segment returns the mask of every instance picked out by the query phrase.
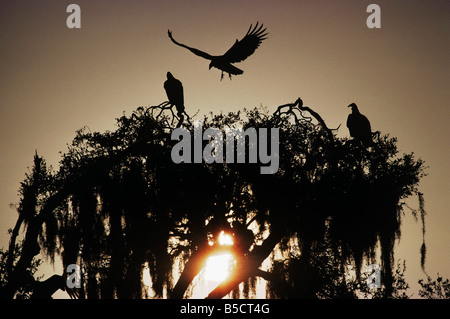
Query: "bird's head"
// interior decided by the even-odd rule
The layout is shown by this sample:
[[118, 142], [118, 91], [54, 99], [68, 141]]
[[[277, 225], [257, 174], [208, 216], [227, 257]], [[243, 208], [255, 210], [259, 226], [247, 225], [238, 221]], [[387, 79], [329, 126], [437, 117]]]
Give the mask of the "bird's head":
[[167, 72], [167, 79], [173, 79], [174, 78], [172, 74], [170, 73], [172, 72]]
[[358, 108], [356, 104], [355, 103], [351, 103], [351, 104], [347, 106], [350, 107], [353, 113], [354, 110], [355, 111], [357, 112], [358, 110]]

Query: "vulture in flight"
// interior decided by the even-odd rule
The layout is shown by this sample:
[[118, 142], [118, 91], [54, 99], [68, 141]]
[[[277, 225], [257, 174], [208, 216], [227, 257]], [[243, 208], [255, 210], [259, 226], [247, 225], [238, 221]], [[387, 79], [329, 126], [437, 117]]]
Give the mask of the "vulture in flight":
[[347, 107], [351, 107], [352, 113], [348, 115], [347, 124], [350, 134], [350, 136], [366, 145], [372, 144], [372, 137], [371, 126], [369, 121], [366, 116], [360, 113], [356, 104], [352, 103]]
[[246, 59], [255, 52], [263, 40], [265, 40], [268, 33], [265, 34], [266, 28], [263, 28], [263, 23], [258, 27], [258, 22], [254, 27], [250, 26], [246, 35], [241, 40], [237, 40], [234, 44], [225, 54], [218, 56], [214, 56], [202, 51], [177, 42], [173, 37], [171, 30], [168, 31], [168, 35], [172, 42], [191, 51], [193, 53], [205, 59], [210, 60], [209, 69], [214, 67], [222, 71], [221, 76], [221, 81], [223, 78], [224, 72], [228, 73], [231, 80], [231, 75], [238, 75], [243, 74], [243, 71], [231, 64], [240, 62]]
[[184, 100], [183, 87], [181, 81], [180, 81], [173, 76], [170, 72], [167, 72], [167, 79], [164, 83], [164, 88], [166, 92], [168, 98], [171, 105], [176, 107], [178, 114], [179, 117], [182, 117], [182, 115], [185, 109], [184, 104]]

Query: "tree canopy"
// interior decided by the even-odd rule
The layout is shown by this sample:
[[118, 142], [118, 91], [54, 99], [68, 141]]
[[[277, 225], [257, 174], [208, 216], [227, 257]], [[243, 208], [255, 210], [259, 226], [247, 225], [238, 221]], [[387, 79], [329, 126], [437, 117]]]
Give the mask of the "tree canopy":
[[[293, 103], [282, 105], [272, 114], [262, 108], [204, 116], [202, 128], [279, 128], [279, 170], [274, 174], [260, 174], [259, 164], [222, 163], [174, 163], [171, 159], [171, 150], [176, 141], [171, 140], [171, 131], [180, 125], [193, 132], [194, 128], [189, 117], [184, 121], [162, 106], [139, 107], [131, 115], [118, 118], [116, 130], [102, 133], [81, 129], [63, 155], [56, 172], [48, 168], [43, 158], [36, 154], [33, 167], [21, 185], [17, 224], [12, 233], [8, 259], [5, 266], [6, 284], [0, 288], [3, 296], [14, 297], [25, 284], [21, 278], [30, 271], [35, 257], [41, 253], [53, 260], [60, 255], [64, 269], [70, 264], [81, 265], [83, 283], [79, 293], [79, 298], [144, 298], [149, 296], [143, 284], [143, 269], [149, 269], [154, 297], [189, 298], [189, 285], [204, 266], [205, 258], [218, 246], [213, 244], [221, 230], [234, 235], [233, 253], [237, 262], [232, 275], [209, 293], [208, 298], [221, 298], [232, 291], [239, 295], [238, 285], [242, 283], [254, 290], [254, 278], [258, 276], [268, 280], [267, 295], [274, 297], [345, 297], [349, 292], [341, 290], [327, 278], [351, 264], [359, 277], [364, 261], [374, 262], [379, 248], [385, 295], [392, 295], [394, 278], [393, 248], [395, 240], [399, 238], [404, 200], [409, 196], [420, 194], [417, 187], [424, 172], [424, 162], [410, 154], [399, 155], [395, 138], [377, 132], [370, 148], [349, 138], [338, 138], [335, 130], [329, 129], [321, 116], [299, 99]], [[27, 226], [19, 260], [14, 255], [17, 234], [22, 225]], [[284, 260], [272, 261], [270, 269], [262, 270], [261, 265], [276, 249], [284, 253]]]

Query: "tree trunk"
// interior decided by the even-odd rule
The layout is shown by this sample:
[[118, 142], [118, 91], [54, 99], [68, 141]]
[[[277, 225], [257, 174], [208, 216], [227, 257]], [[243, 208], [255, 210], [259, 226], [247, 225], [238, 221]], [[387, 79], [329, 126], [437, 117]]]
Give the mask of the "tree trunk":
[[182, 273], [170, 295], [170, 299], [182, 299], [186, 290], [191, 282], [195, 277], [203, 268], [206, 262], [206, 258], [211, 250], [211, 248], [206, 241], [203, 245], [193, 252], [185, 266]]
[[205, 299], [221, 299], [240, 284], [241, 282], [254, 275], [258, 275], [258, 269], [261, 264], [270, 254], [281, 239], [282, 238], [281, 233], [273, 229], [268, 237], [261, 246], [256, 246], [248, 256], [243, 256], [238, 262], [234, 275], [231, 276], [229, 280], [223, 282], [212, 291]]

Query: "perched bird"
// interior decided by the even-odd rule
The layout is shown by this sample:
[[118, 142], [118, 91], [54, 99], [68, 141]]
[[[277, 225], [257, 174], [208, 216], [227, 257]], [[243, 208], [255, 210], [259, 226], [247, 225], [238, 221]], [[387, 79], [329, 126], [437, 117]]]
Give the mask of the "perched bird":
[[350, 134], [350, 136], [366, 145], [372, 143], [372, 137], [371, 126], [369, 121], [366, 116], [362, 115], [359, 111], [357, 106], [354, 102], [347, 106], [351, 107], [352, 113], [348, 115], [347, 124]]
[[243, 71], [230, 63], [239, 63], [244, 60], [254, 53], [268, 33], [265, 34], [266, 28], [263, 29], [263, 23], [258, 27], [258, 22], [253, 29], [251, 24], [246, 35], [241, 40], [237, 40], [231, 48], [224, 54], [220, 56], [214, 56], [202, 51], [177, 42], [173, 37], [170, 29], [168, 32], [169, 37], [172, 41], [174, 43], [189, 50], [195, 54], [211, 61], [209, 65], [209, 69], [214, 67], [222, 71], [221, 80], [223, 79], [223, 73], [225, 72], [229, 74], [230, 80], [232, 75], [238, 75], [243, 74]]
[[170, 72], [167, 72], [167, 79], [164, 83], [164, 88], [166, 92], [170, 104], [175, 106], [177, 110], [179, 118], [183, 116], [182, 115], [185, 109], [184, 104], [184, 100], [183, 87], [181, 81], [180, 81], [173, 76]]

